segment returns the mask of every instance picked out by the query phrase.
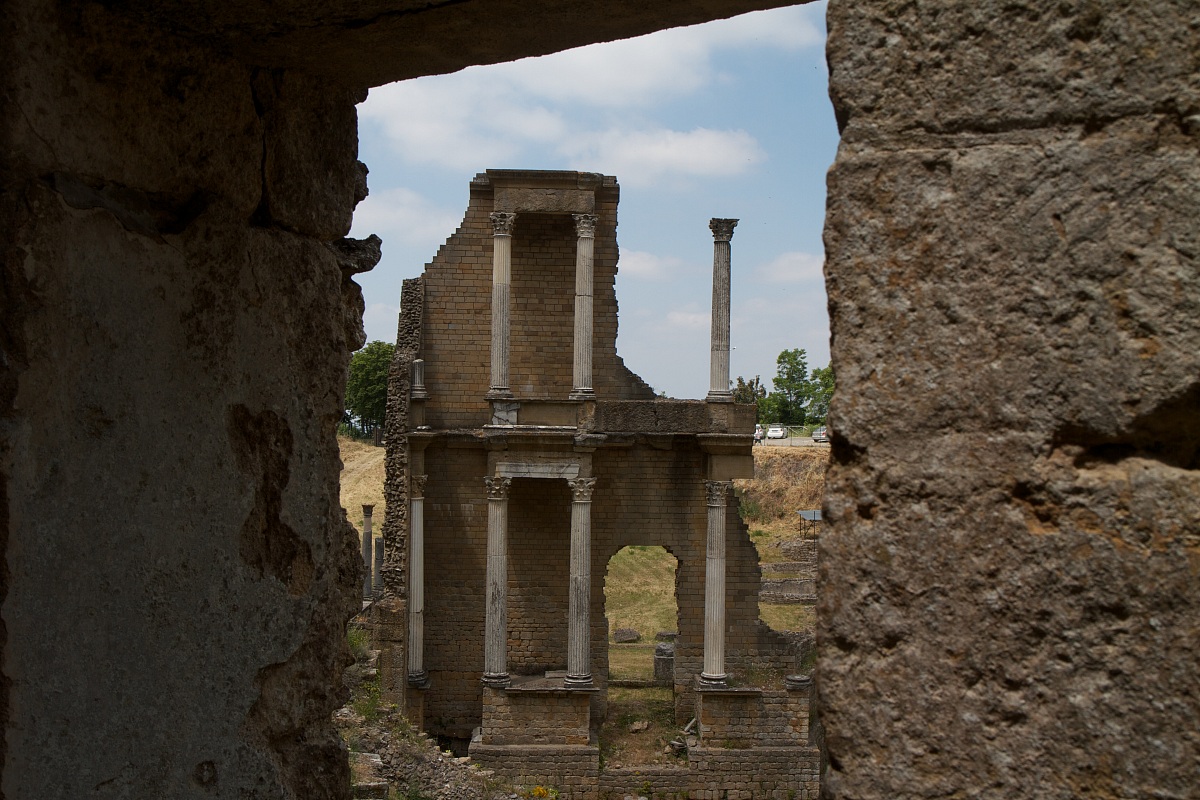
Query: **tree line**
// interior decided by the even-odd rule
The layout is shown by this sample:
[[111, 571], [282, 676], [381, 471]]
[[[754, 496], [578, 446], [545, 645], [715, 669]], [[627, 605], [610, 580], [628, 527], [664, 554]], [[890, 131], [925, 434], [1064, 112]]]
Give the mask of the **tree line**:
[[757, 404], [759, 421], [789, 425], [819, 425], [825, 423], [834, 386], [834, 374], [832, 364], [825, 367], [808, 370], [806, 350], [802, 348], [781, 351], [777, 359], [777, 374], [772, 380], [774, 390], [769, 392], [758, 374], [750, 381], [739, 375], [731, 388], [736, 402]]

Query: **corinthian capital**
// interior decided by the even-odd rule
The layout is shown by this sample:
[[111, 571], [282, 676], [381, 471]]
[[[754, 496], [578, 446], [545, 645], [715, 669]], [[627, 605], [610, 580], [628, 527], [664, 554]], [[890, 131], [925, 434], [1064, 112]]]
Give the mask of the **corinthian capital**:
[[568, 479], [568, 483], [571, 489], [574, 502], [590, 502], [596, 481], [596, 478], [579, 478], [577, 479]]
[[594, 238], [596, 225], [598, 219], [597, 215], [576, 213], [578, 214], [572, 214], [575, 224], [576, 235], [580, 238]]
[[706, 499], [707, 505], [712, 506], [722, 506], [726, 505], [728, 494], [732, 487], [732, 481], [705, 481]]
[[714, 240], [718, 242], [729, 242], [733, 235], [734, 230], [739, 220], [735, 219], [711, 218], [709, 225], [714, 237]]
[[516, 213], [506, 212], [491, 212], [490, 218], [493, 228], [493, 234], [497, 236], [502, 235], [511, 235], [516, 217]]
[[423, 498], [425, 491], [428, 475], [413, 475], [411, 478], [411, 496], [414, 498]]
[[511, 478], [507, 477], [485, 477], [487, 497], [490, 500], [507, 500], [509, 489], [511, 482]]

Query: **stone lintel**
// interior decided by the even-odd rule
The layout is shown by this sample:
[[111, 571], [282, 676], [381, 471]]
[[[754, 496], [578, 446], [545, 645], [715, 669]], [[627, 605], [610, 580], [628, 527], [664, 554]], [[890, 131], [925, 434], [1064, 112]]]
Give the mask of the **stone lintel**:
[[495, 475], [502, 477], [515, 477], [557, 479], [574, 479], [580, 476], [580, 464], [576, 462], [501, 462], [496, 465]]
[[518, 187], [498, 187], [495, 189], [493, 206], [496, 210], [523, 214], [534, 213], [558, 214], [581, 213], [593, 213], [595, 209], [595, 194], [593, 190], [577, 189]]

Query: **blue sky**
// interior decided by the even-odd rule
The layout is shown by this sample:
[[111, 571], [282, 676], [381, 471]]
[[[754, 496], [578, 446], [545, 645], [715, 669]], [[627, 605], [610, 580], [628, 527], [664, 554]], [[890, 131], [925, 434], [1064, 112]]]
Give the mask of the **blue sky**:
[[401, 280], [418, 275], [463, 218], [471, 177], [487, 169], [576, 169], [615, 175], [621, 187], [617, 237], [621, 253], [616, 288], [620, 311], [618, 349], [626, 364], [654, 387], [678, 398], [702, 398], [708, 389], [712, 248], [710, 217], [740, 218], [732, 243], [731, 377], [761, 375], [769, 387], [779, 351], [802, 346], [812, 367], [828, 364], [828, 324], [821, 272], [825, 174], [835, 155], [838, 135], [827, 93], [823, 1], [529, 59], [379, 87], [360, 106], [360, 157], [370, 168], [370, 196], [357, 209], [352, 236], [381, 235], [384, 257], [374, 271], [358, 276], [366, 299], [365, 323], [369, 340], [394, 341]]

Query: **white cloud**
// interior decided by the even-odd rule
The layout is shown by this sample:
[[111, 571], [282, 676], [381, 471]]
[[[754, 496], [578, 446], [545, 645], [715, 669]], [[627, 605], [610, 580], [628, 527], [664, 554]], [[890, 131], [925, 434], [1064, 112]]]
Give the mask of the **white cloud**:
[[758, 278], [769, 283], [803, 283], [823, 281], [823, 256], [800, 252], [784, 252], [771, 261], [758, 267], [755, 271]]
[[797, 7], [756, 12], [695, 26], [672, 29], [630, 39], [582, 47], [539, 58], [533, 58], [495, 67], [494, 71], [524, 93], [560, 102], [572, 102], [607, 108], [646, 106], [664, 97], [690, 94], [717, 78], [711, 59], [717, 50], [774, 48], [786, 50], [822, 46], [824, 37], [813, 19], [824, 10], [820, 9]]
[[622, 176], [623, 185], [645, 186], [669, 176], [712, 177], [737, 175], [765, 160], [766, 154], [753, 137], [744, 131], [725, 131], [698, 128], [687, 132], [664, 129], [637, 131], [610, 130], [573, 137], [560, 146], [570, 156], [573, 169], [599, 171]]
[[623, 276], [647, 280], [666, 280], [684, 263], [681, 259], [671, 256], [662, 257], [647, 252], [630, 250], [623, 250], [620, 254], [618, 265], [618, 273]]
[[[377, 124], [390, 141], [395, 155], [408, 163], [435, 165], [461, 171], [489, 167], [529, 165], [532, 150], [543, 163], [550, 152], [572, 160], [571, 168], [595, 169], [608, 174], [631, 175], [649, 165], [652, 173], [647, 179], [672, 174], [712, 176], [737, 174], [765, 158], [759, 145], [743, 131], [692, 130], [586, 130], [603, 122], [567, 123], [560, 106], [597, 110], [650, 109], [663, 99], [684, 97], [724, 78], [713, 65], [714, 54], [722, 50], [794, 49], [821, 45], [821, 34], [814, 20], [822, 9], [806, 6], [751, 13], [730, 19], [498, 65], [469, 68], [459, 72], [375, 88], [358, 110], [363, 122]], [[633, 157], [639, 147], [656, 148], [656, 154]], [[617, 166], [608, 166], [607, 158], [620, 158]]]
[[417, 192], [401, 187], [374, 192], [356, 208], [354, 215], [354, 234], [362, 237], [377, 232], [385, 241], [385, 248], [389, 243], [411, 245], [431, 248], [439, 245], [456, 230], [461, 219], [461, 212], [437, 207]]

